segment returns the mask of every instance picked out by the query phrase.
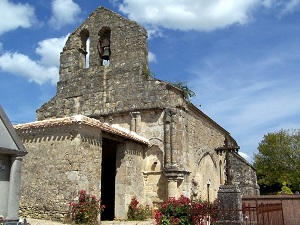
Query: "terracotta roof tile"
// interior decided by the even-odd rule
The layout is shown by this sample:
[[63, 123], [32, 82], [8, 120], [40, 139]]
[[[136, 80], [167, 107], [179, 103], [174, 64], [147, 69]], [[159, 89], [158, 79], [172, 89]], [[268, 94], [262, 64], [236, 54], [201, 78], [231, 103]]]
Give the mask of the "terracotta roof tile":
[[78, 115], [74, 116], [60, 118], [50, 119], [45, 120], [26, 123], [22, 124], [14, 125], [15, 130], [25, 130], [39, 128], [51, 127], [58, 126], [62, 126], [72, 124], [83, 124], [98, 128], [105, 132], [113, 134], [133, 140], [144, 144], [149, 145], [149, 141], [148, 139], [137, 134], [136, 133], [129, 130], [121, 127], [117, 125], [110, 125], [106, 123], [103, 123], [96, 119], [81, 115]]

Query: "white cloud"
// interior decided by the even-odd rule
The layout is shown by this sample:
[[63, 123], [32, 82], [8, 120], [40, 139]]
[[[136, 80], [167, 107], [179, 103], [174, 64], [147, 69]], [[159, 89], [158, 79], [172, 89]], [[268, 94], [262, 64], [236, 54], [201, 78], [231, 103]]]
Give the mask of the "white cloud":
[[266, 7], [271, 7], [273, 3], [273, 0], [262, 0], [262, 4]]
[[281, 16], [288, 13], [292, 12], [298, 9], [299, 9], [300, 5], [300, 0], [263, 0], [262, 3], [265, 7], [270, 8], [276, 9], [280, 11], [280, 16]]
[[238, 154], [248, 161], [251, 161], [251, 157], [247, 154], [243, 152], [240, 152], [239, 150]]
[[226, 0], [228, 1], [218, 0], [213, 1], [209, 0], [163, 0], [165, 1], [157, 0], [123, 0], [119, 6], [119, 10], [128, 15], [130, 19], [134, 20], [143, 24], [150, 25], [153, 27], [162, 27], [172, 29], [209, 31], [229, 26], [235, 24], [244, 24], [251, 19], [251, 12], [255, 6], [261, 4], [259, 0]]
[[154, 53], [150, 52], [148, 52], [148, 61], [151, 62], [157, 62], [156, 57], [156, 55]]
[[28, 4], [16, 3], [17, 4], [7, 1], [9, 0], [1, 0], [0, 3], [0, 7], [1, 11], [0, 16], [0, 35], [11, 30], [14, 30], [20, 27], [24, 28], [28, 28], [32, 26], [36, 21], [35, 13], [34, 12], [34, 8]]
[[63, 26], [69, 24], [73, 24], [78, 21], [77, 20], [78, 16], [81, 11], [81, 9], [79, 5], [73, 2], [73, 0], [53, 0], [52, 3], [52, 12], [53, 14], [50, 20], [49, 19], [49, 24], [56, 29], [60, 29]]
[[59, 60], [60, 52], [62, 51], [63, 47], [64, 46], [69, 35], [70, 34], [67, 35], [60, 38], [54, 38], [46, 39], [38, 43], [38, 47], [36, 49], [36, 53], [38, 53], [41, 57], [41, 61], [40, 59], [39, 63], [46, 66], [59, 66]]
[[46, 67], [37, 63], [29, 58], [28, 56], [16, 52], [14, 53], [7, 53], [3, 54], [0, 58], [0, 69], [15, 75], [20, 76], [27, 78], [30, 82], [35, 82], [39, 84], [41, 84], [45, 83], [49, 81], [53, 84], [57, 83], [58, 77], [58, 68], [53, 66], [54, 67]]
[[59, 75], [59, 60], [60, 54], [67, 39], [68, 35], [58, 38], [46, 39], [38, 43], [38, 47], [36, 49], [36, 54], [40, 55], [41, 59], [37, 61], [32, 60], [27, 56], [23, 54], [15, 52], [16, 53], [11, 53], [7, 52], [0, 56], [0, 69], [4, 71], [15, 75], [24, 77], [31, 82], [35, 82], [41, 84], [48, 82], [54, 84], [58, 81]]
[[293, 12], [294, 10], [298, 9], [300, 4], [300, 0], [292, 0], [290, 1], [285, 3], [285, 5], [284, 9], [282, 13], [284, 14], [289, 12]]

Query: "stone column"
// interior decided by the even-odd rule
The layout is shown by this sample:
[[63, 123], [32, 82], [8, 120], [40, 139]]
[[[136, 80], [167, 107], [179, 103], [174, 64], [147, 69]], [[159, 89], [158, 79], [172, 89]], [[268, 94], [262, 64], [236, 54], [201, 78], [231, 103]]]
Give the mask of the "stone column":
[[[182, 166], [179, 166], [178, 162], [184, 155], [183, 143], [185, 143], [185, 138], [186, 138], [183, 134], [183, 128], [184, 126], [182, 121], [181, 115], [179, 110], [175, 108], [166, 108], [164, 111], [164, 129], [165, 159], [164, 174], [166, 178], [167, 182], [167, 198], [174, 197], [176, 198], [179, 195], [177, 186], [178, 182], [183, 180], [185, 174], [189, 174], [189, 172], [182, 169]], [[185, 164], [182, 161], [181, 164]]]
[[173, 197], [177, 198], [178, 197], [177, 188], [177, 179], [172, 177], [167, 177], [167, 196], [168, 198]]
[[169, 139], [170, 135], [170, 125], [168, 122], [166, 125], [165, 123], [164, 134], [165, 138], [164, 142], [165, 148], [165, 164], [171, 163], [171, 152], [170, 137]]
[[18, 216], [19, 208], [20, 191], [21, 175], [21, 166], [23, 158], [24, 157], [18, 156], [12, 156], [11, 159], [10, 183], [9, 186], [8, 203], [7, 214], [7, 218], [5, 219], [12, 220], [19, 220]]
[[131, 115], [131, 119], [130, 130], [138, 134], [140, 133], [141, 125], [141, 117], [140, 112], [131, 112], [130, 115]]
[[166, 110], [165, 108], [164, 123], [165, 121], [164, 128], [164, 133], [165, 157], [165, 165], [172, 163], [172, 157], [171, 140], [171, 129], [172, 117], [174, 113], [172, 110], [167, 108]]
[[177, 198], [178, 196], [178, 190], [177, 185], [178, 181], [183, 180], [185, 174], [189, 174], [187, 173], [189, 172], [180, 170], [177, 163], [170, 163], [166, 165], [164, 169], [164, 175], [166, 176], [167, 184], [167, 196], [168, 198], [173, 197]]

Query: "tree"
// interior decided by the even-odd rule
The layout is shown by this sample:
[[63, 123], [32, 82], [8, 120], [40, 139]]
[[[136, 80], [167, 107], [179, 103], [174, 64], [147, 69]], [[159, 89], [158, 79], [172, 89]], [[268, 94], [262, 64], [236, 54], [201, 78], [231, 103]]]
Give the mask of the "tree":
[[254, 156], [254, 163], [253, 165], [257, 172], [258, 182], [261, 187], [261, 192], [268, 191], [266, 192], [278, 191], [289, 188], [293, 191], [300, 191], [300, 130], [283, 130], [283, 129], [277, 132], [268, 133], [259, 144], [258, 149], [259, 153]]

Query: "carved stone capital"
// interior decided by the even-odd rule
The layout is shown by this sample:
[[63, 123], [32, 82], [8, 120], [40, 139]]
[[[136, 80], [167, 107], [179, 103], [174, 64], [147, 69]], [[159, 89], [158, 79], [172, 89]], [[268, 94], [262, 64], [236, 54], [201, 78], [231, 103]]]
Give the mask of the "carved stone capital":
[[166, 123], [170, 123], [174, 120], [172, 118], [175, 114], [176, 116], [176, 109], [172, 108], [167, 108], [163, 111], [165, 111], [165, 118], [164, 118]]
[[130, 112], [131, 117], [135, 119], [139, 116], [140, 116], [140, 112], [138, 111], [134, 111], [136, 112]]
[[191, 173], [189, 172], [184, 170], [180, 170], [179, 166], [176, 162], [174, 163], [169, 163], [165, 165], [164, 172], [165, 177], [166, 175], [167, 180], [183, 180], [185, 175]]

